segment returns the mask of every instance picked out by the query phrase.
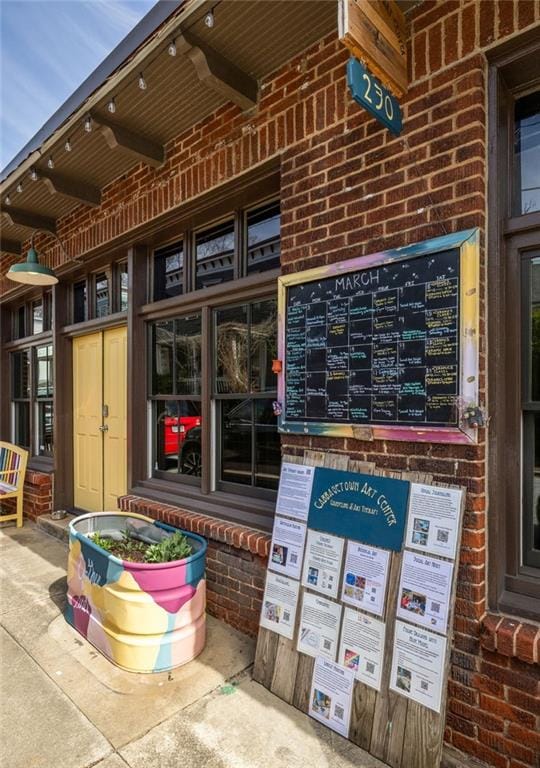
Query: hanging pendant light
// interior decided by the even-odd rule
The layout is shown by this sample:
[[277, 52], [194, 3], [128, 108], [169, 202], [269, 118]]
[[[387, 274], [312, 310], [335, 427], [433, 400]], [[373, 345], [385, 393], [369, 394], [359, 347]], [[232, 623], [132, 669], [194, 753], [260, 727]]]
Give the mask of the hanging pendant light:
[[34, 246], [34, 232], [31, 238], [31, 246], [24, 262], [16, 263], [11, 266], [6, 275], [10, 279], [19, 283], [31, 285], [53, 285], [58, 283], [58, 278], [53, 269], [39, 262], [38, 254]]

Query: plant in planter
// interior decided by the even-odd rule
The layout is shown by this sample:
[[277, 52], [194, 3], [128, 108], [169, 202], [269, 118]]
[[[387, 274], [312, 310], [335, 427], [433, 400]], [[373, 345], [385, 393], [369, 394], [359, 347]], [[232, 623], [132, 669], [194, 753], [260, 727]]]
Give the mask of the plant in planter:
[[131, 562], [162, 563], [185, 559], [192, 554], [193, 549], [186, 536], [178, 531], [156, 543], [149, 543], [138, 539], [131, 531], [123, 532], [121, 540], [109, 537], [98, 531], [91, 536], [93, 542], [98, 546], [123, 560]]
[[67, 621], [114, 663], [129, 671], [148, 672], [167, 670], [185, 663], [202, 651], [205, 641], [205, 567], [206, 541], [198, 535], [181, 531], [143, 516], [123, 513], [93, 513], [76, 518], [70, 525], [70, 548], [68, 566], [68, 601], [66, 616]]

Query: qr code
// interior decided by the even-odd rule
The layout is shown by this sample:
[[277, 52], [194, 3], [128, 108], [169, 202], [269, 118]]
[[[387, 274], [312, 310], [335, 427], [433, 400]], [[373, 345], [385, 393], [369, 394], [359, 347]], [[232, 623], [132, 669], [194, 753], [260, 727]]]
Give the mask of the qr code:
[[373, 662], [366, 662], [366, 672], [369, 674], [374, 674], [375, 668], [375, 666]]
[[448, 543], [449, 533], [448, 531], [444, 530], [438, 530], [437, 533], [437, 541], [444, 543]]
[[431, 605], [431, 611], [434, 613], [439, 614], [440, 612], [440, 604], [438, 603], [432, 602]]
[[334, 711], [335, 717], [340, 720], [343, 720], [344, 714], [344, 710], [342, 706], [336, 705]]
[[427, 691], [428, 689], [428, 682], [424, 680], [422, 680], [420, 685], [422, 690]]
[[331, 647], [331, 641], [327, 639], [324, 639], [323, 642], [323, 646], [324, 650], [330, 651]]
[[290, 612], [286, 611], [284, 611], [283, 618], [284, 622], [288, 622], [290, 619]]
[[297, 561], [297, 554], [293, 553], [291, 553], [291, 557], [290, 558], [291, 564], [296, 563]]

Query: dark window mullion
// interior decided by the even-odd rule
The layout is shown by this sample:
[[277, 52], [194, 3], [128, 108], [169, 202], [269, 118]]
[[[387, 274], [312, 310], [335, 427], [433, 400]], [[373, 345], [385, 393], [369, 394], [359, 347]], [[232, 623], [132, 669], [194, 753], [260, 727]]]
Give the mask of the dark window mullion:
[[[202, 493], [207, 494], [212, 491], [212, 473], [214, 465], [212, 459], [211, 440], [212, 420], [211, 415], [212, 411], [211, 400], [215, 375], [213, 360], [214, 337], [212, 325], [212, 310], [207, 306], [202, 308], [201, 327], [201, 450], [202, 457], [201, 486]], [[216, 464], [215, 469], [216, 479], [218, 473]], [[216, 414], [216, 422], [218, 417]]]

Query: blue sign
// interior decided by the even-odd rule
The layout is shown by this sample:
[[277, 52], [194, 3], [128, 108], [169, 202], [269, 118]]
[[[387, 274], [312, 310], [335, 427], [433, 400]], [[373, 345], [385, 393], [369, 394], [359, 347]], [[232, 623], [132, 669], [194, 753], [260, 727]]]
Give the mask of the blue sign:
[[363, 107], [393, 133], [397, 135], [402, 132], [402, 112], [398, 101], [356, 58], [350, 58], [347, 64], [347, 82], [354, 100]]
[[349, 539], [397, 551], [401, 551], [406, 520], [410, 482], [396, 479], [318, 467], [315, 471], [308, 518], [308, 527]]

